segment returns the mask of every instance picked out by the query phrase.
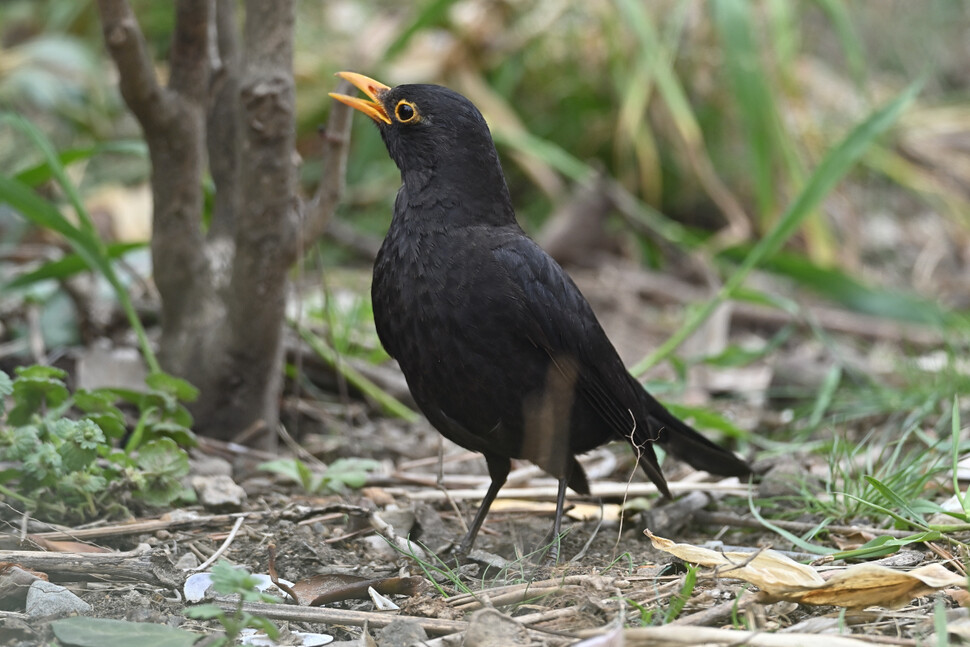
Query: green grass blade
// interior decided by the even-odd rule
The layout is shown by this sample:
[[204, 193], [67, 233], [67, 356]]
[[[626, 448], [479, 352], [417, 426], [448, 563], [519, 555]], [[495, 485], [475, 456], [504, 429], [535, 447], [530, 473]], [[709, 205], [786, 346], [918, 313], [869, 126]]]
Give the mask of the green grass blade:
[[931, 532], [933, 529], [918, 521], [905, 517], [894, 511], [884, 506], [872, 502], [864, 498], [851, 494], [843, 492], [842, 496], [849, 498], [858, 502], [865, 506], [883, 514], [908, 527], [915, 527], [925, 532]]
[[885, 535], [878, 537], [855, 549], [837, 552], [832, 555], [833, 559], [869, 559], [881, 557], [897, 552], [902, 547], [915, 543], [922, 543], [939, 540], [942, 536], [939, 531], [930, 531], [917, 533], [904, 538], [897, 538]]
[[0, 175], [0, 201], [7, 203], [24, 218], [39, 227], [53, 231], [63, 236], [87, 265], [93, 269], [99, 269], [100, 260], [96, 242], [86, 233], [75, 226], [51, 203], [41, 197], [29, 186], [11, 177]]
[[[147, 147], [144, 142], [136, 140], [122, 140], [102, 143], [91, 146], [65, 150], [57, 153], [57, 158], [61, 166], [66, 167], [76, 162], [86, 160], [105, 153], [128, 154], [143, 157], [147, 157]], [[19, 172], [15, 178], [29, 186], [34, 187], [53, 178], [53, 168], [45, 161]]]
[[806, 541], [790, 532], [773, 524], [762, 517], [754, 504], [753, 498], [749, 495], [748, 499], [749, 509], [756, 520], [768, 529], [789, 541], [794, 545], [804, 551], [812, 554], [829, 555], [837, 552], [833, 549], [818, 546]]
[[[525, 132], [510, 134], [497, 130], [492, 133], [497, 144], [528, 155], [534, 156], [575, 182], [580, 183], [585, 182], [596, 176], [597, 172], [590, 166], [581, 161], [559, 146], [552, 142]], [[613, 199], [621, 203], [622, 210], [650, 230], [674, 245], [684, 248], [693, 248], [699, 244], [698, 238], [685, 227], [659, 211], [642, 202], [616, 182], [611, 187]]]
[[671, 598], [669, 606], [665, 614], [663, 624], [667, 624], [673, 621], [680, 615], [693, 592], [696, 585], [697, 575], [697, 567], [688, 565], [683, 584], [678, 593]]
[[951, 418], [952, 474], [952, 481], [955, 495], [960, 504], [964, 514], [970, 514], [970, 499], [965, 491], [961, 490], [958, 475], [958, 470], [960, 447], [960, 430], [961, 424], [960, 420], [959, 397], [954, 394], [952, 406]]
[[862, 87], [866, 73], [865, 59], [860, 38], [856, 32], [851, 18], [848, 11], [847, 3], [842, 0], [815, 0], [815, 2], [829, 18], [841, 43], [848, 68], [857, 86]]
[[908, 523], [926, 530], [928, 529], [922, 515], [913, 510], [908, 501], [898, 494], [890, 487], [874, 477], [866, 475], [865, 480], [885, 498], [906, 514], [909, 518]]
[[413, 21], [401, 30], [398, 36], [387, 48], [382, 56], [383, 60], [390, 60], [403, 51], [413, 36], [422, 30], [445, 22], [451, 5], [455, 4], [456, 0], [430, 0], [421, 7]]
[[118, 301], [139, 341], [139, 346], [150, 373], [159, 373], [161, 369], [144, 329], [125, 287], [118, 277], [104, 243], [99, 236], [93, 222], [83, 205], [76, 187], [68, 177], [65, 169], [51, 143], [39, 129], [22, 116], [10, 113], [2, 113], [0, 121], [9, 123], [26, 134], [40, 149], [51, 172], [75, 210], [80, 224], [75, 225], [66, 219], [54, 205], [37, 195], [31, 187], [13, 178], [0, 176], [0, 200], [8, 203], [25, 218], [42, 227], [49, 228], [63, 235], [75, 251], [91, 269], [100, 272], [112, 287]]
[[79, 194], [74, 184], [67, 176], [65, 167], [61, 164], [58, 155], [49, 139], [31, 122], [21, 115], [13, 113], [6, 113], [0, 116], [1, 121], [6, 121], [28, 136], [43, 154], [52, 176], [58, 183], [78, 217], [79, 229], [89, 235], [96, 246], [101, 242], [96, 237], [96, 227], [83, 205]]
[[[24, 288], [41, 281], [50, 279], [63, 280], [89, 269], [88, 263], [78, 253], [73, 253], [56, 260], [48, 262], [33, 271], [18, 276], [4, 285], [0, 286], [0, 290], [11, 290]], [[106, 248], [108, 259], [116, 259], [122, 257], [130, 251], [146, 247], [148, 243], [142, 242], [109, 243]]]
[[634, 375], [641, 375], [647, 370], [670, 355], [707, 320], [724, 300], [729, 299], [742, 284], [752, 270], [774, 255], [794, 233], [803, 220], [814, 210], [851, 169], [870, 143], [888, 129], [899, 117], [916, 96], [922, 85], [920, 81], [910, 86], [890, 102], [871, 113], [869, 117], [857, 126], [833, 149], [826, 155], [793, 203], [773, 227], [754, 247], [741, 264], [727, 280], [715, 296], [702, 307], [697, 309], [668, 341], [631, 368]]
[[766, 225], [775, 212], [775, 147], [774, 142], [776, 111], [774, 96], [768, 85], [766, 71], [760, 63], [760, 54], [753, 33], [753, 18], [751, 4], [746, 0], [715, 0], [708, 5], [713, 9], [714, 22], [723, 43], [723, 59], [727, 67], [732, 94], [746, 132], [746, 149], [751, 157], [754, 184], [761, 222]]
[[[761, 264], [762, 269], [787, 277], [840, 305], [857, 312], [900, 321], [938, 325], [945, 323], [953, 315], [938, 303], [903, 291], [880, 288], [868, 285], [836, 268], [822, 267], [803, 257], [782, 251]], [[752, 246], [738, 246], [722, 252], [722, 258], [741, 261], [751, 250]]]
[[689, 102], [686, 92], [676, 77], [672, 68], [672, 58], [667, 53], [643, 4], [632, 0], [621, 0], [617, 5], [628, 25], [632, 28], [640, 43], [640, 52], [648, 66], [658, 90], [671, 113], [678, 131], [687, 143], [693, 146], [702, 141], [702, 133]]
[[331, 348], [318, 336], [308, 329], [291, 320], [290, 324], [297, 329], [301, 337], [314, 351], [319, 357], [336, 370], [352, 385], [381, 406], [386, 412], [409, 422], [413, 422], [419, 419], [419, 415], [409, 408], [382, 390], [370, 380], [346, 362], [340, 362], [337, 353]]
[[828, 410], [832, 402], [842, 378], [842, 369], [840, 365], [834, 364], [827, 373], [819, 389], [807, 426], [810, 430], [816, 428], [821, 422], [823, 417]]

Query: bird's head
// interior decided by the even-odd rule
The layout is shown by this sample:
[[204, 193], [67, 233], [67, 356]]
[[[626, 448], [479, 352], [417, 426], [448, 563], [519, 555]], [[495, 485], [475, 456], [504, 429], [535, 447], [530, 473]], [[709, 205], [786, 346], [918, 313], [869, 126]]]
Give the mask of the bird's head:
[[392, 87], [357, 73], [341, 72], [336, 75], [346, 80], [362, 91], [367, 99], [335, 93], [329, 94], [335, 99], [365, 114], [377, 124], [388, 151], [402, 173], [402, 178], [410, 193], [429, 189], [441, 194], [442, 190], [454, 191], [469, 198], [480, 196], [494, 200], [498, 193], [507, 202], [507, 190], [489, 129], [482, 115], [473, 103], [460, 94], [443, 86], [423, 84], [409, 84]]

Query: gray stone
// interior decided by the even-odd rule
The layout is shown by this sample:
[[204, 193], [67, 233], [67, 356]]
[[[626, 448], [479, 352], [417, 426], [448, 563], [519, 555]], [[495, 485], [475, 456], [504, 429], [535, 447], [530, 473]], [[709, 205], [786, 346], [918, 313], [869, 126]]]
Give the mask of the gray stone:
[[468, 628], [465, 633], [464, 647], [513, 647], [517, 645], [530, 645], [528, 631], [520, 624], [513, 619], [493, 609], [486, 608], [476, 612], [472, 616]]
[[241, 509], [247, 498], [246, 492], [227, 475], [215, 475], [211, 476], [196, 476], [191, 479], [191, 485], [196, 491], [200, 502], [206, 509], [224, 511]]
[[27, 593], [26, 606], [26, 613], [31, 617], [66, 616], [74, 613], [85, 614], [91, 611], [92, 607], [66, 588], [43, 580], [36, 580], [31, 585]]
[[378, 632], [377, 637], [377, 643], [379, 647], [410, 647], [415, 644], [421, 644], [429, 639], [427, 634], [418, 622], [411, 620], [402, 620], [398, 619], [393, 621]]

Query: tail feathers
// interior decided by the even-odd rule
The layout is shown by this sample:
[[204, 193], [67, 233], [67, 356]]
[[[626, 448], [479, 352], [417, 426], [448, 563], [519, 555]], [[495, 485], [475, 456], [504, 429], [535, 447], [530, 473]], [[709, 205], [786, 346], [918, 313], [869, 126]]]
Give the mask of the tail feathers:
[[669, 499], [673, 498], [672, 497], [665, 478], [660, 468], [652, 442], [647, 434], [641, 434], [634, 430], [633, 436], [626, 438], [636, 453], [638, 464], [647, 476], [656, 486], [663, 496]]
[[664, 417], [651, 415], [651, 421], [659, 432], [658, 444], [677, 458], [697, 469], [724, 476], [747, 476], [751, 471], [749, 465], [730, 451], [714, 443], [688, 425], [663, 409]]
[[747, 476], [751, 471], [749, 465], [730, 451], [714, 443], [671, 413], [645, 390], [641, 388], [642, 400], [648, 419], [644, 429], [634, 431], [634, 441], [641, 446], [647, 440], [655, 440], [668, 452], [697, 469], [724, 476]]

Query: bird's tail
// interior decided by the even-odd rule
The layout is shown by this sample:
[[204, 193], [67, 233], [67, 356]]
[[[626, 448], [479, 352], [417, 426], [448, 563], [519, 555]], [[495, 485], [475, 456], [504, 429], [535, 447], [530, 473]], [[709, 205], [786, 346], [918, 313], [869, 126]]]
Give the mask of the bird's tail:
[[651, 480], [669, 497], [665, 481], [662, 487], [663, 478], [650, 442], [657, 442], [669, 453], [697, 469], [724, 476], [747, 476], [751, 471], [749, 465], [730, 451], [714, 443], [675, 416], [641, 387], [642, 399], [647, 415], [647, 424], [638, 424], [629, 439], [639, 454], [639, 463]]

